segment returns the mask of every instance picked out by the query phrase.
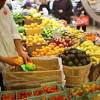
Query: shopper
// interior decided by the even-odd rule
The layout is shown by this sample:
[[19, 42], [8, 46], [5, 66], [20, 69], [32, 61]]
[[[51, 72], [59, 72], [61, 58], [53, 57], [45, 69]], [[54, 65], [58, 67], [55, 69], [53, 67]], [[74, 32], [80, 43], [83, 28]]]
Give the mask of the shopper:
[[[79, 18], [80, 19], [79, 23], [80, 24], [76, 23], [77, 26], [76, 26], [78, 30], [82, 27], [82, 30], [85, 31], [86, 31], [86, 28], [89, 22], [89, 17], [88, 17], [86, 12], [83, 6], [82, 5], [81, 1], [79, 2], [78, 3], [76, 7], [76, 22]], [[86, 20], [81, 20], [84, 18]]]
[[26, 51], [25, 52], [21, 44], [21, 40], [20, 36], [17, 31], [16, 29], [16, 25], [12, 17], [9, 9], [5, 4], [6, 0], [0, 0], [0, 85], [1, 89], [4, 89], [3, 86], [2, 74], [1, 73], [6, 70], [4, 69], [7, 67], [9, 67], [9, 65], [20, 66], [22, 63], [17, 64], [15, 60], [17, 55], [21, 56], [22, 58], [23, 56], [24, 63], [26, 63], [30, 61], [31, 61]]
[[52, 14], [56, 17], [60, 19], [63, 19], [67, 21], [67, 23], [70, 23], [71, 19], [71, 17], [73, 14], [72, 9], [73, 9], [72, 5], [71, 0], [55, 0], [53, 3], [53, 5]]
[[43, 13], [43, 15], [48, 16], [49, 14], [50, 8], [49, 10], [48, 1], [46, 0], [40, 0], [40, 4], [41, 3], [39, 7], [39, 11], [42, 11]]

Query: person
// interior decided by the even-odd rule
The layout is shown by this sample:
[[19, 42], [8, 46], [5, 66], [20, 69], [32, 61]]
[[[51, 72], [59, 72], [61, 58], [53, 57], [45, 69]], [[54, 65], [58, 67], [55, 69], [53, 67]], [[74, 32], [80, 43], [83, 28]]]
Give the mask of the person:
[[68, 24], [69, 22], [70, 24], [71, 18], [72, 14], [73, 16], [72, 8], [73, 10], [72, 4], [70, 0], [54, 0], [52, 10], [52, 16], [53, 14], [56, 18], [66, 20]]
[[[83, 6], [82, 5], [81, 1], [79, 2], [78, 3], [76, 7], [76, 16], [79, 16], [77, 17], [82, 16], [86, 16], [87, 14]], [[82, 26], [82, 29], [85, 33], [86, 29], [86, 26], [88, 25], [77, 25], [77, 29], [79, 30]]]
[[80, 0], [71, 0], [73, 8], [73, 12], [75, 16], [76, 14], [77, 9], [76, 8], [79, 1], [80, 3]]
[[11, 15], [11, 13], [9, 9], [6, 4], [5, 5], [6, 0], [0, 0], [0, 86], [2, 90], [4, 89], [3, 84], [3, 77], [2, 79], [3, 73], [6, 69], [7, 68], [11, 67], [10, 66], [10, 65], [15, 66], [19, 66], [23, 63], [18, 63], [16, 62], [16, 58], [18, 55], [22, 57], [25, 64], [26, 63], [31, 61], [31, 60], [27, 53], [23, 48], [23, 47], [21, 43], [21, 38], [16, 28], [16, 25]]
[[46, 0], [40, 0], [41, 3], [39, 7], [39, 11], [43, 11], [42, 12], [44, 16], [48, 16], [49, 14], [50, 8], [49, 10], [48, 1]]

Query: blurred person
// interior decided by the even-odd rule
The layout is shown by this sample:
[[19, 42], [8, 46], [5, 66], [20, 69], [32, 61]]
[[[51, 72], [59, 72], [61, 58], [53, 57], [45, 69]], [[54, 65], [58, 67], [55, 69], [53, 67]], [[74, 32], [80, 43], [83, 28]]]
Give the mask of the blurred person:
[[[21, 43], [21, 38], [16, 28], [16, 25], [11, 15], [11, 13], [9, 9], [6, 5], [6, 3], [5, 5], [6, 0], [0, 0], [0, 86], [3, 91], [4, 89], [3, 84], [3, 80], [2, 75], [4, 71], [6, 71], [7, 66], [9, 69], [10, 67], [9, 65], [15, 66], [19, 66], [24, 63], [30, 62], [31, 60], [27, 53], [23, 48], [22, 44]], [[24, 62], [22, 63], [18, 63], [16, 62], [16, 58], [18, 55], [22, 57]]]
[[49, 14], [50, 8], [49, 10], [48, 1], [46, 0], [40, 0], [40, 4], [41, 3], [39, 7], [39, 11], [42, 11], [43, 13], [43, 15], [48, 16]]
[[[87, 18], [88, 18], [87, 14], [83, 6], [82, 5], [81, 1], [79, 2], [78, 3], [76, 7], [76, 15], [77, 17], [75, 18], [79, 17], [83, 16], [83, 17], [87, 16]], [[82, 27], [82, 29], [85, 33], [86, 29], [87, 24], [86, 26], [87, 22], [86, 24], [82, 24], [81, 26], [81, 24], [76, 26], [78, 30]], [[80, 21], [83, 21], [81, 18]], [[86, 19], [87, 21], [89, 20], [87, 19]]]
[[80, 0], [71, 0], [73, 8], [73, 12], [75, 16], [76, 14], [77, 9], [76, 8], [79, 1], [80, 3]]
[[70, 23], [71, 19], [71, 17], [73, 14], [72, 9], [73, 9], [72, 5], [71, 0], [55, 0], [53, 1], [52, 14], [57, 18], [62, 19], [67, 21], [67, 23]]

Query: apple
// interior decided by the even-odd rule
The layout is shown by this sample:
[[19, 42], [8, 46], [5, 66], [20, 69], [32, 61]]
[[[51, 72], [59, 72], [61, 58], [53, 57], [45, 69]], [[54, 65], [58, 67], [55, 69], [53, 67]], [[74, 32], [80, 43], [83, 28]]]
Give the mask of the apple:
[[63, 44], [59, 44], [60, 48], [61, 47], [65, 46]]
[[36, 65], [32, 63], [27, 63], [25, 66], [25, 67], [28, 71], [32, 71], [37, 69]]

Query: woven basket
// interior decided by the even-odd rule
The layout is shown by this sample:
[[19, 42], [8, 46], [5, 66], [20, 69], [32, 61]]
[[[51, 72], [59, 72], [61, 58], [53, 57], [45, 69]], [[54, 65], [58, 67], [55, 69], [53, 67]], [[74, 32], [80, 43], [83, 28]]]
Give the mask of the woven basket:
[[42, 23], [42, 19], [34, 19], [30, 20], [25, 18], [24, 21], [25, 24], [28, 25], [29, 25], [33, 23], [41, 24]]
[[42, 34], [43, 30], [42, 28], [32, 28], [34, 29], [29, 29], [25, 30], [27, 36], [37, 34]]
[[69, 86], [78, 86], [83, 83], [86, 83], [88, 79], [88, 75], [90, 71], [91, 63], [90, 64], [83, 66], [73, 66], [75, 67], [64, 66], [64, 70], [66, 81], [66, 85]]

